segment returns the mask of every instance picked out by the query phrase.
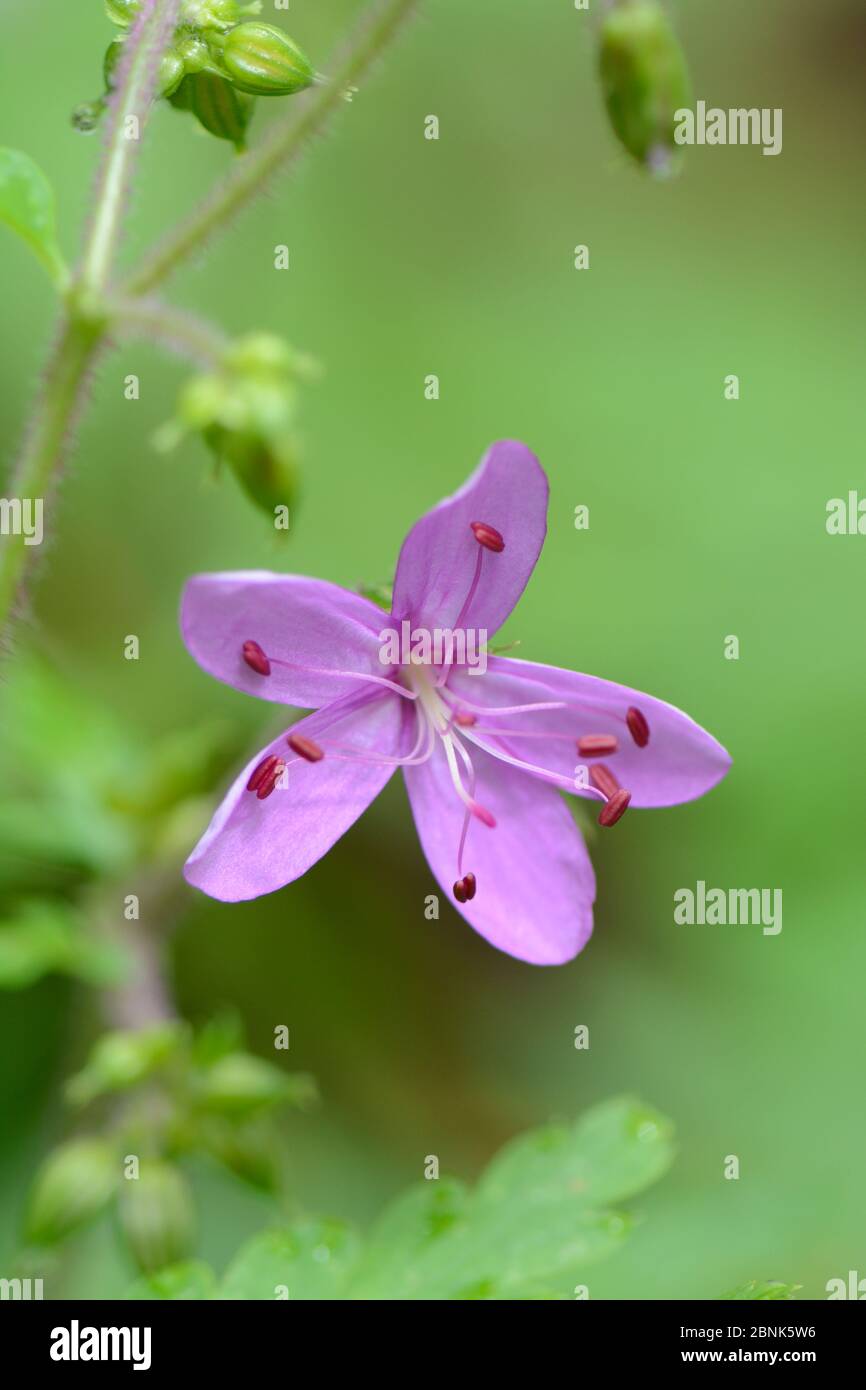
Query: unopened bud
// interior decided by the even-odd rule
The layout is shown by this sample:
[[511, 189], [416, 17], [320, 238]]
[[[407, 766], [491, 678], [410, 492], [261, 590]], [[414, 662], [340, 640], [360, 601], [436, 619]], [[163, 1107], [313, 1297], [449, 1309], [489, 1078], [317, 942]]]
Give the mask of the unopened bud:
[[199, 1103], [207, 1110], [236, 1118], [243, 1117], [269, 1106], [281, 1103], [291, 1103], [300, 1106], [315, 1098], [315, 1085], [308, 1076], [301, 1074], [287, 1074], [273, 1064], [248, 1053], [236, 1052], [219, 1059], [203, 1076], [199, 1093]]
[[227, 464], [250, 499], [273, 519], [278, 508], [293, 508], [297, 497], [298, 475], [297, 457], [293, 441], [288, 435], [272, 440], [241, 431], [233, 431], [217, 425], [211, 427], [204, 432], [205, 441], [220, 461]]
[[133, 23], [141, 9], [141, 0], [105, 0], [105, 8], [108, 18], [115, 24], [128, 27]]
[[26, 1240], [37, 1245], [55, 1244], [100, 1213], [114, 1193], [120, 1173], [119, 1161], [111, 1146], [103, 1140], [82, 1138], [67, 1142], [50, 1154], [37, 1174], [29, 1201], [25, 1225]]
[[303, 53], [283, 31], [271, 25], [254, 21], [241, 24], [228, 32], [221, 44], [220, 60], [225, 72], [240, 91], [259, 96], [277, 96], [293, 94], [311, 85], [314, 79], [314, 73], [309, 61]]
[[210, 72], [198, 71], [187, 75], [170, 94], [170, 103], [178, 109], [189, 110], [210, 134], [233, 143], [239, 152], [245, 148], [247, 130], [254, 111], [255, 101], [239, 91], [227, 80]]
[[655, 0], [621, 0], [605, 17], [601, 27], [600, 72], [606, 106], [615, 134], [632, 157], [656, 173], [671, 172], [677, 150], [674, 137], [676, 111], [689, 106], [690, 86], [684, 54], [662, 6]]
[[136, 1031], [119, 1031], [106, 1034], [96, 1042], [84, 1068], [67, 1082], [67, 1096], [73, 1103], [84, 1104], [103, 1094], [125, 1090], [139, 1083], [174, 1055], [183, 1036], [183, 1030], [177, 1024], [167, 1023]]
[[190, 1252], [194, 1242], [195, 1214], [192, 1196], [186, 1180], [178, 1168], [162, 1160], [144, 1157], [141, 1162], [139, 1177], [124, 1180], [120, 1189], [119, 1209], [121, 1229], [137, 1264], [146, 1273], [158, 1271], [186, 1257]]

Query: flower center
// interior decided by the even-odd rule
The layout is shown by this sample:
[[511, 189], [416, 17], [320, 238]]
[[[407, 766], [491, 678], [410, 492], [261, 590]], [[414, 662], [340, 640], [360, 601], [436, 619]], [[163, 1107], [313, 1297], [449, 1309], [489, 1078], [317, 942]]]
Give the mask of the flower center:
[[[246, 788], [262, 801], [285, 784], [285, 771], [300, 761], [314, 766], [325, 758], [406, 767], [429, 761], [439, 740], [454, 791], [465, 809], [456, 855], [457, 878], [453, 886], [454, 899], [463, 904], [475, 897], [477, 886], [474, 872], [463, 873], [463, 854], [472, 818], [493, 830], [497, 819], [475, 798], [476, 771], [465, 741], [521, 770], [536, 774], [572, 793], [578, 788], [560, 773], [531, 762], [509, 751], [507, 737], [570, 741], [580, 757], [594, 759], [615, 755], [620, 748], [617, 734], [595, 733], [575, 737], [574, 732], [503, 727], [499, 718], [562, 710], [602, 713], [623, 725], [639, 749], [648, 746], [650, 727], [642, 711], [630, 706], [623, 715], [614, 715], [599, 703], [552, 700], [498, 707], [472, 703], [447, 688], [453, 665], [453, 655], [438, 663], [414, 652], [391, 667], [392, 677], [303, 666], [265, 652], [252, 637], [243, 643], [240, 655], [248, 667], [264, 680], [271, 675], [272, 666], [373, 683], [415, 704], [417, 738], [410, 753], [402, 757], [387, 756], [333, 740], [329, 729], [322, 745], [306, 736], [292, 731], [285, 740], [295, 759], [287, 761], [269, 754], [254, 770]], [[606, 764], [594, 761], [585, 790], [604, 801], [598, 821], [601, 826], [613, 826], [626, 811], [632, 796]], [[502, 534], [486, 522], [469, 523], [478, 546], [472, 581], [453, 628], [461, 629], [479, 586], [486, 551], [494, 558], [506, 548]]]

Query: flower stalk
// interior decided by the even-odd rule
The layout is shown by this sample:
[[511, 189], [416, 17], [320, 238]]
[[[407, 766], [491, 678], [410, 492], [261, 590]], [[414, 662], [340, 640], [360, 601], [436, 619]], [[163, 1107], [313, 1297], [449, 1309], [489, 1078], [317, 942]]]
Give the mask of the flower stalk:
[[[217, 189], [131, 273], [117, 300], [107, 297], [122, 232], [124, 206], [146, 126], [158, 89], [160, 60], [172, 39], [182, 0], [145, 0], [126, 42], [111, 96], [106, 147], [95, 187], [94, 214], [85, 239], [79, 269], [67, 297], [57, 342], [25, 433], [25, 441], [10, 482], [12, 496], [44, 500], [53, 494], [73, 425], [84, 403], [89, 372], [109, 336], [148, 325], [177, 350], [211, 364], [222, 346], [219, 335], [196, 321], [147, 301], [132, 306], [196, 252], [262, 191], [274, 174], [300, 154], [309, 139], [321, 131], [353, 85], [368, 71], [414, 9], [417, 0], [375, 0], [333, 66], [334, 78], [314, 89], [300, 116], [276, 123], [262, 145], [243, 159]], [[34, 552], [20, 535], [5, 536], [0, 553], [0, 640], [6, 639]]]
[[352, 87], [370, 69], [416, 6], [417, 0], [378, 0], [361, 22], [334, 64], [334, 75], [306, 96], [301, 114], [293, 120], [276, 123], [260, 145], [237, 164], [232, 174], [182, 223], [159, 244], [122, 288], [128, 297], [149, 292], [177, 270], [180, 265], [201, 250], [216, 232], [220, 231], [262, 191], [277, 172], [298, 158], [312, 137], [320, 133]]

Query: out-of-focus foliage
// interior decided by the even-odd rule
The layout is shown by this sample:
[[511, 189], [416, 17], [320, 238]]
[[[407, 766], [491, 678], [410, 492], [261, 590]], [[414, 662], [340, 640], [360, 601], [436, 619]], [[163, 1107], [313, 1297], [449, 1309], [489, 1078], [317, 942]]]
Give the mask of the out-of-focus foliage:
[[720, 1301], [731, 1300], [793, 1300], [801, 1286], [797, 1284], [789, 1284], [773, 1281], [750, 1281], [750, 1282], [722, 1296]]
[[211, 1021], [196, 1034], [185, 1024], [166, 1023], [134, 1031], [106, 1033], [96, 1041], [84, 1067], [66, 1085], [67, 1100], [78, 1108], [106, 1098], [122, 1098], [123, 1104], [106, 1114], [103, 1134], [74, 1138], [51, 1152], [34, 1179], [23, 1233], [25, 1249], [54, 1246], [97, 1218], [115, 1196], [118, 1200], [119, 1231], [135, 1264], [150, 1275], [193, 1254], [197, 1221], [194, 1195], [182, 1165], [193, 1155], [206, 1155], [254, 1188], [277, 1194], [283, 1179], [280, 1146], [270, 1115], [279, 1108], [308, 1106], [317, 1096], [312, 1080], [244, 1051], [239, 1027], [235, 1018], [226, 1015]]
[[[594, 1108], [572, 1127], [552, 1126], [529, 1133], [509, 1143], [492, 1161], [473, 1190], [452, 1179], [432, 1176], [390, 1204], [365, 1242], [343, 1222], [307, 1220], [254, 1237], [230, 1263], [216, 1296], [233, 1299], [482, 1300], [513, 1299], [562, 1299], [575, 1296], [573, 1285], [587, 1266], [614, 1253], [629, 1233], [630, 1217], [609, 1205], [630, 1199], [660, 1178], [672, 1162], [671, 1125], [656, 1112], [633, 1100], [616, 1100]], [[189, 1281], [181, 1271], [165, 1271], [159, 1285], [136, 1286], [131, 1297], [211, 1297], [207, 1280]]]
[[57, 241], [55, 199], [53, 189], [41, 169], [24, 152], [0, 147], [0, 223], [4, 223], [27, 244], [56, 282], [62, 285], [66, 279], [67, 269]]

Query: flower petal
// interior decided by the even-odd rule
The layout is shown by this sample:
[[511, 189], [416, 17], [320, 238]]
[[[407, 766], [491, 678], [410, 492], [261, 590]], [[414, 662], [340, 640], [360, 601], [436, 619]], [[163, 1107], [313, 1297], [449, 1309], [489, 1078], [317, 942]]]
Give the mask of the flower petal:
[[[490, 657], [486, 675], [469, 677], [455, 670], [449, 679], [448, 689], [459, 700], [487, 709], [465, 733], [502, 757], [510, 756], [537, 765], [541, 777], [568, 790], [590, 796], [575, 784], [576, 768], [604, 764], [632, 794], [632, 806], [661, 807], [689, 801], [706, 793], [726, 775], [732, 759], [719, 742], [680, 709], [642, 692], [604, 679], [509, 658]], [[593, 734], [613, 734], [619, 744], [616, 753], [592, 759], [577, 752], [576, 739]], [[626, 724], [626, 711], [634, 706], [644, 715], [650, 728], [649, 742], [642, 748], [635, 743]], [[499, 715], [495, 709], [546, 702], [564, 702], [565, 708]]]
[[[401, 550], [396, 571], [392, 612], [397, 622], [407, 618], [418, 628], [453, 628], [461, 617], [461, 627], [485, 628], [490, 635], [501, 626], [519, 599], [537, 561], [545, 537], [548, 496], [548, 481], [536, 457], [519, 442], [505, 441], [494, 444], [464, 486], [421, 518], [411, 529]], [[498, 530], [506, 544], [500, 554], [480, 547], [470, 527], [473, 522], [484, 523]], [[464, 616], [460, 616], [473, 582], [480, 551], [481, 571], [477, 590]]]
[[[364, 693], [336, 702], [299, 721], [290, 729], [324, 746], [325, 758], [314, 764], [293, 756], [284, 733], [253, 758], [234, 783], [184, 868], [187, 881], [212, 897], [225, 901], [247, 900], [274, 891], [304, 874], [350, 827], [388, 782], [395, 766], [385, 759], [398, 757], [404, 724], [411, 724], [401, 700], [393, 695], [370, 696]], [[284, 786], [279, 786], [263, 801], [246, 787], [254, 770], [267, 755], [277, 755], [289, 763]], [[335, 743], [361, 748], [373, 761], [366, 762], [328, 750]]]
[[[209, 674], [239, 690], [273, 701], [312, 709], [346, 696], [359, 684], [347, 676], [327, 674], [336, 670], [381, 678], [389, 673], [380, 661], [379, 633], [388, 618], [370, 601], [326, 581], [260, 571], [196, 575], [186, 583], [181, 604], [181, 630], [185, 644], [197, 663]], [[242, 657], [243, 644], [250, 641], [258, 644], [270, 662], [270, 674], [263, 676], [249, 666]], [[366, 681], [363, 687], [372, 691], [376, 686]]]
[[465, 904], [455, 903], [452, 886], [457, 876], [457, 851], [464, 820], [464, 807], [455, 794], [442, 747], [439, 742], [430, 761], [403, 770], [421, 845], [442, 891], [473, 928], [495, 947], [517, 958], [538, 965], [561, 964], [581, 951], [591, 935], [595, 877], [584, 843], [565, 801], [551, 788], [485, 754], [473, 751], [477, 799], [496, 817], [494, 829], [472, 820], [468, 829], [462, 869], [476, 874], [477, 896]]

